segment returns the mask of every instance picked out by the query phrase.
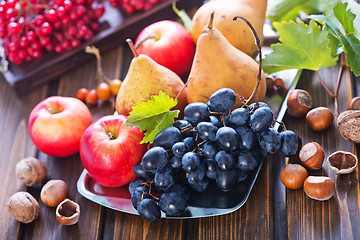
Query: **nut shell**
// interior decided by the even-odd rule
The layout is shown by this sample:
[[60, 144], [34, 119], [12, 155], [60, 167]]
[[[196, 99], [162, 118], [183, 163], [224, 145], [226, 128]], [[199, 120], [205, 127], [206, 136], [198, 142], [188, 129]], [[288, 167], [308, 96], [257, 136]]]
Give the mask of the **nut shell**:
[[16, 174], [20, 181], [24, 182], [25, 185], [29, 186], [33, 186], [36, 184], [42, 183], [45, 179], [47, 175], [47, 170], [45, 165], [39, 160], [33, 157], [29, 157], [23, 159], [17, 163], [15, 170]]
[[360, 96], [359, 96], [352, 98], [349, 102], [347, 108], [347, 110], [360, 110]]
[[19, 221], [23, 223], [29, 223], [33, 221], [39, 217], [40, 211], [40, 207], [38, 202], [37, 201], [31, 194], [27, 192], [21, 191], [22, 192], [18, 192], [11, 196], [8, 202], [8, 208], [10, 212], [14, 217], [17, 221]]
[[302, 147], [299, 153], [299, 158], [301, 162], [302, 165], [309, 169], [314, 170], [320, 169], [322, 167], [325, 156], [323, 149], [318, 143], [314, 142], [309, 142]]
[[306, 169], [302, 166], [298, 164], [287, 164], [282, 170], [280, 173], [280, 179], [281, 181], [285, 186], [286, 187], [290, 189], [298, 189], [302, 187], [305, 180], [308, 176]]
[[68, 194], [68, 189], [67, 185], [64, 181], [60, 180], [50, 180], [42, 187], [40, 195], [41, 201], [46, 205], [52, 207], [54, 207], [61, 203], [63, 200], [67, 198]]
[[334, 117], [333, 113], [328, 108], [324, 107], [318, 107], [309, 111], [306, 116], [306, 121], [312, 130], [317, 131], [321, 131], [326, 129], [330, 127], [332, 124]]
[[333, 195], [335, 191], [335, 184], [334, 182], [331, 178], [323, 176], [310, 176], [305, 180], [304, 185], [304, 190], [308, 197], [309, 197], [315, 200], [324, 201], [330, 199]]
[[301, 89], [294, 89], [289, 95], [288, 100], [287, 98], [288, 113], [292, 116], [296, 117], [300, 117], [304, 116], [311, 110], [312, 106], [312, 98], [310, 94], [306, 91]]
[[66, 199], [63, 201], [57, 206], [56, 211], [56, 218], [58, 222], [64, 225], [73, 225], [77, 223], [79, 219], [80, 215], [80, 206], [75, 202], [70, 200], [70, 199]]
[[358, 164], [358, 157], [350, 152], [342, 151], [338, 151], [333, 153], [327, 158], [327, 162], [330, 167], [339, 174], [345, 174], [350, 173], [354, 171]]
[[345, 139], [350, 142], [358, 144], [359, 142], [360, 144], [360, 133], [359, 135], [360, 129], [360, 110], [349, 110], [343, 112], [338, 116], [337, 123], [338, 128], [340, 133], [343, 137]]

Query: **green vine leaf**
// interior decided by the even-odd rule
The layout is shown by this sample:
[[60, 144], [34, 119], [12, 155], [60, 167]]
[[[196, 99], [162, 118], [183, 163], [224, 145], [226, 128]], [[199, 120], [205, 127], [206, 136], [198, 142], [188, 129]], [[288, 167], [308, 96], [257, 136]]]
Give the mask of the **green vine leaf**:
[[277, 22], [273, 23], [280, 37], [280, 43], [278, 43], [271, 45], [273, 52], [267, 54], [263, 60], [263, 68], [266, 73], [272, 73], [288, 69], [302, 69], [317, 70], [323, 67], [330, 67], [336, 64], [338, 57], [332, 55], [332, 50], [328, 47], [329, 41], [327, 38], [327, 32], [321, 30], [321, 28], [315, 21], [311, 20], [308, 26], [302, 22], [298, 23], [298, 24], [293, 21], [285, 22]]
[[[328, 39], [332, 42], [332, 46], [333, 51], [336, 50], [336, 44], [340, 45], [339, 49], [347, 54], [347, 63], [351, 68], [353, 72], [356, 76], [360, 76], [360, 41], [357, 36], [359, 32], [357, 28], [359, 26], [354, 26], [356, 15], [351, 11], [357, 11], [354, 7], [350, 9], [348, 7], [348, 3], [344, 3], [338, 2], [333, 8], [332, 14], [324, 15], [311, 15], [310, 18], [315, 20], [320, 21], [325, 24], [324, 29], [329, 32]], [[359, 13], [360, 11], [360, 5], [359, 7]]]
[[171, 98], [164, 92], [160, 91], [158, 95], [151, 96], [151, 99], [147, 102], [136, 102], [137, 106], [133, 107], [127, 120], [125, 124], [126, 125], [140, 128], [141, 131], [145, 131], [145, 136], [141, 143], [152, 143], [156, 135], [166, 128], [173, 125], [174, 118], [177, 118], [179, 114], [179, 110], [170, 110], [177, 105], [177, 100]]

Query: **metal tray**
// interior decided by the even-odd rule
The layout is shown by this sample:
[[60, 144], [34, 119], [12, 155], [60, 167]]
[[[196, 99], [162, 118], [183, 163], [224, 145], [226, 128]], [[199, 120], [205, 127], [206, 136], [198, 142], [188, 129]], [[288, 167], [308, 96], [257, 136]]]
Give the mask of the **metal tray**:
[[[249, 177], [244, 181], [238, 184], [233, 188], [227, 192], [223, 192], [217, 188], [213, 183], [204, 193], [191, 192], [187, 210], [183, 215], [175, 217], [166, 216], [166, 214], [162, 212], [162, 218], [182, 219], [197, 218], [227, 214], [235, 211], [244, 205], [248, 198], [252, 189], [263, 164], [263, 161], [257, 168], [251, 172]], [[128, 190], [128, 185], [115, 188], [104, 187], [98, 184], [88, 175], [85, 169], [78, 180], [77, 185], [78, 192], [87, 199], [106, 207], [123, 212], [138, 215], [137, 211], [133, 207], [130, 198], [130, 194]], [[301, 70], [286, 70], [276, 74], [277, 77], [282, 77], [285, 81], [285, 86], [288, 90], [286, 97], [282, 97], [278, 94], [271, 95], [266, 97], [265, 102], [271, 107], [274, 112], [274, 116], [276, 116], [276, 120], [281, 121], [287, 109], [286, 100], [289, 92], [295, 88], [301, 75]], [[277, 124], [273, 127], [278, 128], [280, 124]]]

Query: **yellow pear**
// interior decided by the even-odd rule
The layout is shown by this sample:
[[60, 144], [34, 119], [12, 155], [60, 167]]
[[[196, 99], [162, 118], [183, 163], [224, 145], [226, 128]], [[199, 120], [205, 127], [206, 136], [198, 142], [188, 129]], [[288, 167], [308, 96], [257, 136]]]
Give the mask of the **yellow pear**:
[[178, 102], [176, 109], [183, 110], [187, 103], [186, 94], [186, 89], [184, 89], [184, 83], [178, 75], [170, 70], [160, 65], [146, 55], [141, 54], [137, 54], [134, 46], [130, 40], [127, 40], [134, 55], [129, 67], [128, 72], [120, 88], [116, 100], [116, 110], [118, 114], [125, 115], [127, 116], [136, 104], [134, 101], [146, 102], [150, 99], [152, 95], [158, 95], [160, 91], [162, 91], [172, 98], [176, 98], [179, 93]]
[[206, 26], [209, 20], [209, 17], [212, 11], [216, 12], [217, 17], [214, 21], [214, 27], [218, 29], [227, 39], [231, 44], [248, 55], [253, 56], [257, 49], [252, 32], [244, 22], [240, 21], [233, 21], [234, 16], [239, 15], [245, 17], [253, 26], [258, 34], [261, 41], [263, 40], [263, 27], [265, 20], [267, 0], [211, 0], [200, 7], [193, 16], [191, 30], [191, 35], [195, 43], [196, 43], [204, 26]]
[[[189, 103], [198, 102], [202, 102], [206, 103], [214, 92], [221, 88], [232, 88], [238, 95], [248, 99], [257, 85], [257, 76], [259, 72], [259, 65], [253, 58], [234, 47], [216, 28], [212, 26], [212, 21], [214, 14], [211, 14], [209, 26], [205, 26], [198, 40], [194, 60], [188, 80], [188, 85], [187, 98]], [[261, 79], [257, 93], [258, 100], [260, 101], [264, 99], [266, 91], [266, 85], [265, 76], [262, 70]], [[241, 104], [239, 98], [234, 107], [239, 107]]]

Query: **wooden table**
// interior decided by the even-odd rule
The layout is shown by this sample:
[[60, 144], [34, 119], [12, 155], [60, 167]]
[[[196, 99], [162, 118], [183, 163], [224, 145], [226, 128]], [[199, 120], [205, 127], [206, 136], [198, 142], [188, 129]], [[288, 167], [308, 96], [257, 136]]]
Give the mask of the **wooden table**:
[[[39, 152], [31, 141], [28, 131], [28, 118], [31, 111], [38, 102], [50, 95], [75, 96], [77, 89], [84, 87], [90, 88], [94, 86], [96, 64], [94, 60], [23, 96], [18, 96], [5, 80], [0, 82], [0, 178], [4, 180], [0, 192], [0, 239], [288, 239], [360, 239], [360, 204], [359, 169], [349, 175], [337, 176], [325, 162], [321, 170], [309, 172], [312, 175], [328, 175], [336, 182], [336, 194], [329, 200], [324, 202], [314, 201], [307, 197], [303, 190], [286, 190], [279, 179], [279, 174], [286, 161], [279, 155], [265, 161], [248, 200], [245, 205], [233, 213], [221, 216], [186, 220], [176, 220], [162, 219], [155, 223], [150, 223], [137, 216], [120, 212], [103, 207], [84, 198], [77, 192], [76, 183], [83, 169], [80, 159], [78, 154], [67, 158], [55, 158]], [[55, 220], [55, 208], [48, 207], [41, 202], [39, 197], [41, 186], [27, 187], [15, 177], [15, 166], [18, 161], [29, 156], [36, 156], [47, 166], [49, 179], [62, 179], [68, 184], [70, 192], [69, 197], [79, 203], [81, 210], [80, 222], [73, 226], [62, 226]], [[284, 121], [287, 127], [299, 134], [304, 144], [314, 140], [324, 147], [326, 157], [336, 150], [352, 151], [358, 155], [359, 147], [344, 140], [339, 134], [335, 123], [327, 130], [317, 133], [310, 130], [303, 118], [294, 118], [286, 115]], [[8, 213], [7, 202], [11, 195], [19, 191], [28, 191], [40, 202], [40, 217], [31, 224], [20, 224]], [[131, 56], [126, 45], [103, 55], [104, 72], [111, 78], [124, 78]], [[324, 91], [314, 72], [304, 72], [298, 87], [308, 90], [313, 97], [314, 106], [327, 106], [334, 111], [334, 100]], [[351, 96], [358, 94], [360, 83], [351, 85], [350, 74], [345, 68], [342, 78], [339, 100], [340, 111], [344, 111]], [[320, 72], [330, 89], [334, 90], [339, 67], [321, 69]], [[94, 120], [104, 115], [113, 113], [112, 103], [105, 102], [91, 109]]]

